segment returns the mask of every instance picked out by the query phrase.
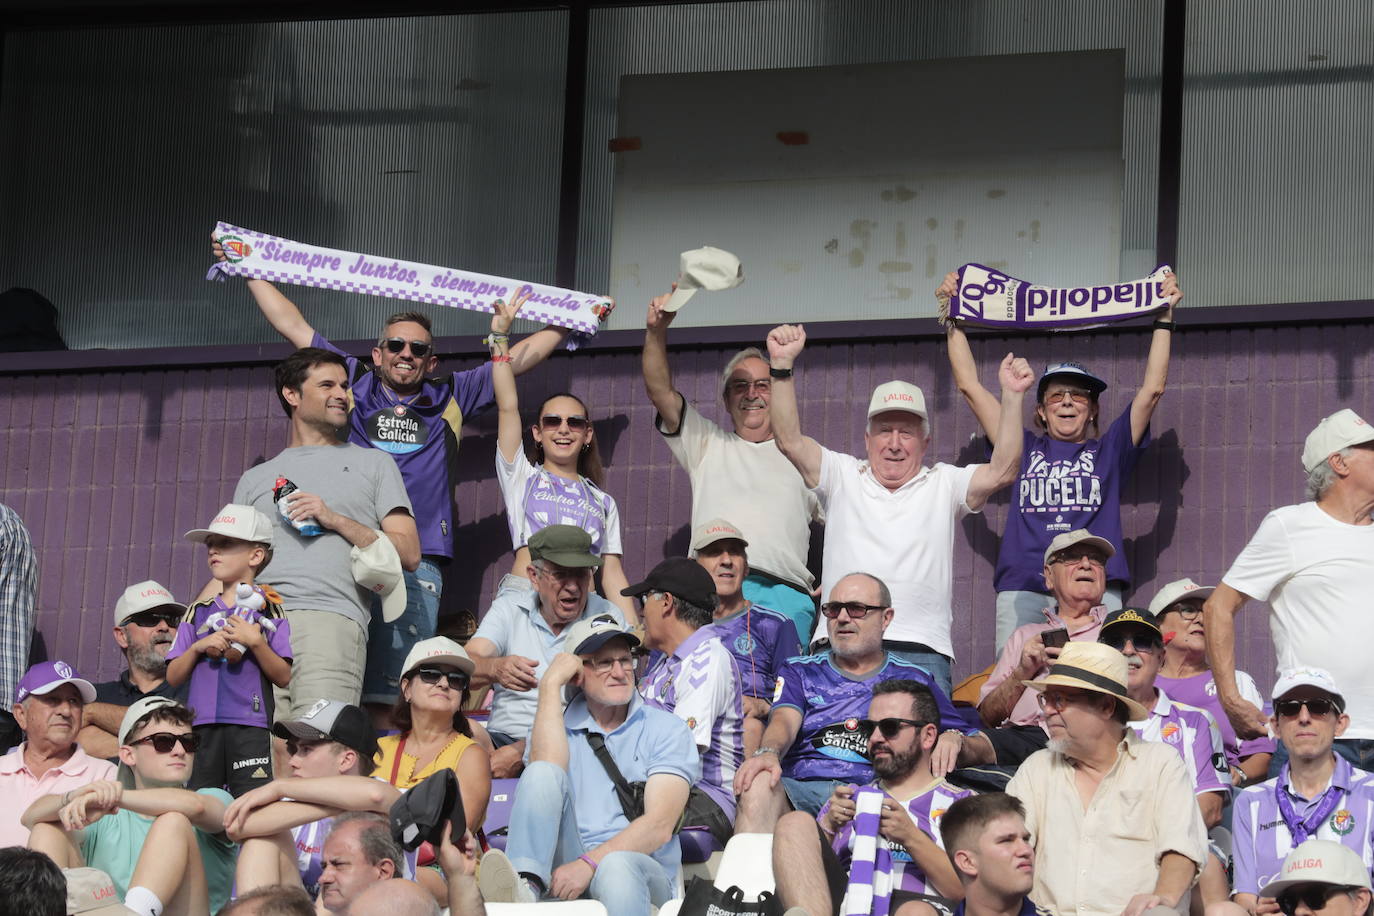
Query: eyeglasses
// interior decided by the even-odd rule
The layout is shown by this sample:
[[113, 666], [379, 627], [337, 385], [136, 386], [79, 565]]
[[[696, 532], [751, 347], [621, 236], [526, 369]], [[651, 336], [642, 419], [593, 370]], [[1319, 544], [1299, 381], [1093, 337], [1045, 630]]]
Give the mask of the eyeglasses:
[[1280, 910], [1287, 916], [1294, 916], [1300, 903], [1312, 911], [1318, 911], [1324, 909], [1330, 900], [1339, 894], [1351, 894], [1359, 888], [1317, 883], [1289, 887], [1278, 895], [1276, 902]]
[[1281, 717], [1296, 717], [1301, 714], [1301, 710], [1305, 705], [1312, 718], [1321, 718], [1333, 713], [1340, 714], [1341, 708], [1334, 700], [1326, 698], [1311, 698], [1309, 699], [1288, 699], [1276, 701], [1274, 707], [1276, 714]]
[[412, 355], [418, 358], [423, 358], [431, 352], [432, 346], [430, 342], [418, 340], [408, 340], [398, 337], [392, 337], [379, 341], [379, 346], [384, 346], [387, 351], [392, 354], [401, 354], [408, 344]]
[[870, 612], [877, 612], [885, 610], [884, 606], [869, 605], [859, 602], [828, 602], [821, 605], [820, 609], [823, 615], [830, 619], [837, 619], [841, 611], [846, 612], [851, 620], [861, 620]]
[[608, 675], [616, 665], [627, 671], [633, 671], [636, 662], [633, 656], [627, 655], [597, 660], [585, 660], [584, 665], [591, 668], [599, 675]]
[[142, 628], [149, 629], [155, 628], [160, 624], [165, 624], [169, 627], [174, 628], [180, 623], [181, 615], [175, 613], [150, 611], [138, 614], [126, 619], [125, 625], [134, 624]]
[[1038, 702], [1041, 709], [1047, 711], [1052, 709], [1062, 710], [1071, 704], [1082, 695], [1078, 693], [1067, 693], [1049, 690], [1041, 692], [1038, 696]]
[[325, 740], [311, 740], [301, 741], [294, 739], [288, 739], [285, 743], [285, 747], [289, 756], [307, 756], [317, 748], [332, 742]]
[[728, 382], [726, 386], [727, 392], [732, 395], [744, 395], [756, 391], [763, 393], [771, 392], [771, 379], [766, 379], [751, 380], [739, 379]]
[[1087, 402], [1090, 398], [1090, 393], [1086, 390], [1077, 388], [1048, 391], [1044, 397], [1044, 404], [1051, 405], [1061, 401], [1081, 404]]
[[1197, 619], [1204, 611], [1201, 607], [1189, 605], [1174, 605], [1164, 612], [1167, 613], [1178, 613], [1183, 620], [1188, 621]]
[[1052, 562], [1067, 565], [1077, 565], [1086, 559], [1091, 567], [1100, 568], [1105, 566], [1106, 560], [1099, 552], [1088, 550], [1066, 550], [1055, 554], [1052, 558]]
[[923, 728], [927, 723], [922, 721], [902, 718], [891, 717], [878, 720], [860, 719], [859, 726], [865, 735], [871, 736], [875, 730], [881, 733], [884, 738], [890, 740], [894, 738], [906, 727]]
[[570, 431], [584, 431], [589, 427], [590, 423], [587, 417], [583, 415], [572, 415], [565, 417], [554, 414], [541, 416], [540, 421], [543, 430], [558, 430], [565, 422]]
[[193, 733], [176, 734], [163, 732], [146, 736], [129, 743], [131, 747], [146, 743], [151, 744], [156, 752], [160, 754], [170, 753], [176, 743], [180, 742], [183, 750], [189, 754], [195, 754], [201, 742], [200, 736]]
[[422, 683], [429, 685], [435, 685], [442, 679], [446, 678], [448, 687], [453, 690], [457, 691], [465, 689], [469, 682], [469, 677], [466, 673], [459, 671], [445, 671], [435, 668], [419, 668], [414, 671], [414, 676], [419, 678]]
[[556, 582], [575, 582], [591, 576], [592, 572], [591, 567], [567, 567], [544, 565], [538, 569], [539, 573], [546, 576]]
[[650, 591], [638, 596], [636, 600], [640, 609], [644, 609], [648, 603], [656, 598], [666, 597], [666, 593], [659, 591]]
[[1131, 643], [1137, 652], [1146, 651], [1157, 651], [1163, 648], [1162, 640], [1158, 635], [1148, 632], [1141, 632], [1121, 633], [1119, 628], [1111, 628], [1099, 638], [1099, 642], [1112, 648], [1123, 652], [1127, 643]]

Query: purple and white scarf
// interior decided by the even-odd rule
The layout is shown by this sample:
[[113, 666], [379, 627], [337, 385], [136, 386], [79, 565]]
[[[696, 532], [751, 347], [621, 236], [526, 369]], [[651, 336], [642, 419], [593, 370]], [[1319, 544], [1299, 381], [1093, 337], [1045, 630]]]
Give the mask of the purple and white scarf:
[[495, 299], [510, 299], [518, 292], [528, 290], [533, 294], [521, 310], [520, 317], [571, 329], [566, 345], [570, 351], [593, 336], [615, 307], [607, 297], [466, 271], [309, 245], [218, 222], [213, 234], [223, 246], [227, 260], [213, 265], [206, 278], [212, 280], [235, 276], [396, 298], [493, 314]]
[[880, 828], [882, 804], [887, 795], [882, 790], [871, 786], [856, 787], [854, 798], [855, 803], [854, 830], [851, 846], [851, 863], [847, 890], [843, 911], [844, 916], [887, 916], [890, 907], [892, 885], [890, 852], [880, 843]]
[[1032, 284], [979, 264], [969, 263], [958, 269], [958, 290], [955, 296], [940, 303], [940, 319], [943, 323], [962, 320], [993, 327], [1035, 330], [1056, 330], [1093, 327], [1142, 316], [1168, 307], [1168, 298], [1163, 293], [1163, 280], [1173, 274], [1169, 265], [1161, 266], [1146, 278], [1104, 286], [1056, 288]]

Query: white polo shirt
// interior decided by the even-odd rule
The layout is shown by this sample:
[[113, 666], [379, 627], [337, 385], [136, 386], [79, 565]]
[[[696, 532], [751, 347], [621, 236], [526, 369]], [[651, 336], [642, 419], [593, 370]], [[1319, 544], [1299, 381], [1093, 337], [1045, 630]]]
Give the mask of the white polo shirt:
[[[883, 580], [891, 591], [895, 616], [884, 636], [886, 640], [922, 643], [952, 658], [952, 561], [956, 522], [971, 511], [966, 502], [967, 487], [979, 464], [960, 467], [940, 463], [922, 470], [911, 480], [893, 492], [874, 479], [867, 461], [822, 448], [820, 479], [815, 491], [826, 514], [823, 561], [822, 600], [827, 602], [836, 581], [853, 572], [866, 572]], [[826, 620], [821, 616], [814, 639], [826, 635]]]

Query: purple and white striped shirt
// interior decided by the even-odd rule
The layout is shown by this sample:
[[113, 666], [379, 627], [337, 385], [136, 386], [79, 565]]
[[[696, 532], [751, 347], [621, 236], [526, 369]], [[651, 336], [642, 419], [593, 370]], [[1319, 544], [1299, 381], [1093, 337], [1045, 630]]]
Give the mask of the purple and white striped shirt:
[[[1276, 791], [1280, 776], [1245, 789], [1236, 797], [1233, 815], [1233, 833], [1234, 893], [1258, 894], [1260, 888], [1280, 875], [1284, 858], [1297, 845], [1279, 810]], [[1311, 838], [1339, 842], [1358, 853], [1368, 868], [1374, 859], [1374, 778], [1355, 769], [1343, 758], [1333, 753], [1335, 765], [1329, 786], [1339, 787], [1343, 792], [1331, 814], [1323, 820]], [[1289, 782], [1278, 790], [1286, 793], [1298, 818], [1306, 818], [1319, 807], [1323, 792], [1309, 800], [1293, 792]]]
[[681, 643], [671, 654], [660, 654], [639, 685], [639, 691], [647, 704], [672, 713], [687, 724], [701, 753], [702, 776], [699, 785], [721, 808], [733, 823], [735, 813], [734, 776], [743, 759], [743, 713], [739, 672], [734, 659], [713, 629], [708, 626], [698, 630]]
[[1149, 719], [1129, 724], [1143, 740], [1166, 743], [1179, 752], [1188, 770], [1195, 794], [1200, 795], [1209, 792], [1229, 792], [1231, 784], [1229, 768], [1220, 731], [1215, 721], [1207, 711], [1171, 700], [1163, 690], [1156, 688], [1157, 698]]

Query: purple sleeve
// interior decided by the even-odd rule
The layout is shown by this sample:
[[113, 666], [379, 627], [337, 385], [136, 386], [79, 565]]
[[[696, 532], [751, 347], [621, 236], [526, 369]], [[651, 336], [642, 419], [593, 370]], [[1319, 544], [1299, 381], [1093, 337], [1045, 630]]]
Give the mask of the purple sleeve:
[[1230, 786], [1230, 771], [1219, 730], [1210, 714], [1201, 710], [1202, 715], [1199, 719], [1197, 729], [1194, 734], [1192, 751], [1197, 779], [1195, 790], [1198, 795], [1207, 792], [1224, 792], [1229, 794]]
[[290, 640], [290, 623], [285, 617], [275, 618], [276, 630], [269, 634], [268, 645], [279, 657], [289, 660], [293, 658], [293, 653]]
[[316, 331], [312, 337], [311, 346], [317, 348], [324, 349], [337, 355], [344, 357], [347, 364], [347, 370], [350, 380], [354, 380], [359, 368], [360, 361], [354, 356], [344, 351], [333, 344]]
[[775, 642], [767, 674], [770, 680], [774, 679], [783, 669], [788, 659], [803, 654], [796, 628], [788, 619], [779, 619], [776, 627]]
[[478, 367], [452, 373], [453, 397], [464, 417], [473, 416], [494, 403], [494, 389], [492, 380], [491, 363], [486, 361]]
[[802, 673], [803, 669], [801, 665], [788, 662], [778, 672], [773, 704], [775, 708], [779, 706], [791, 706], [805, 713], [806, 707]]
[[191, 624], [182, 622], [178, 625], [173, 644], [166, 657], [168, 661], [172, 660], [185, 653], [196, 640], [195, 631]]
[[1123, 482], [1133, 469], [1139, 458], [1152, 441], [1151, 428], [1147, 426], [1139, 444], [1133, 442], [1131, 434], [1131, 409], [1129, 404], [1126, 409], [1113, 423], [1101, 440], [1098, 454], [1109, 453], [1116, 462]]

